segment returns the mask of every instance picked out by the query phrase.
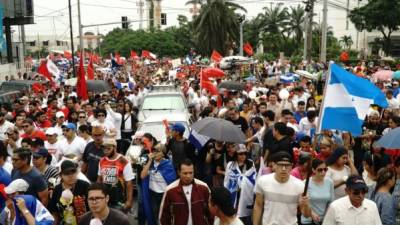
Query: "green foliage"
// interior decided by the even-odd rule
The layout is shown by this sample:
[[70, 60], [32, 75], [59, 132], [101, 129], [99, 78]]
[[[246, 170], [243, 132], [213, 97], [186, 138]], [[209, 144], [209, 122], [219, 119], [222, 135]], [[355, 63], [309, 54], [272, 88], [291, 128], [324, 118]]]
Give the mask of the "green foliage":
[[390, 56], [392, 47], [391, 42], [391, 34], [395, 31], [399, 30], [400, 22], [400, 0], [369, 0], [367, 4], [361, 7], [356, 8], [351, 11], [349, 16], [351, 21], [355, 24], [356, 28], [360, 31], [366, 30], [370, 32], [370, 31], [377, 30], [381, 32], [383, 36], [383, 51]]
[[125, 30], [118, 28], [115, 29], [106, 35], [101, 45], [101, 49], [104, 55], [115, 52], [120, 52], [121, 55], [126, 56], [130, 56], [130, 50], [135, 50], [140, 54], [141, 50], [148, 50], [156, 54], [160, 57], [168, 56], [169, 57], [178, 57], [186, 55], [193, 46], [192, 35], [189, 23], [182, 18], [181, 17], [182, 23], [180, 27], [170, 27], [165, 30], [153, 30], [149, 32], [142, 30], [134, 31], [129, 29]]

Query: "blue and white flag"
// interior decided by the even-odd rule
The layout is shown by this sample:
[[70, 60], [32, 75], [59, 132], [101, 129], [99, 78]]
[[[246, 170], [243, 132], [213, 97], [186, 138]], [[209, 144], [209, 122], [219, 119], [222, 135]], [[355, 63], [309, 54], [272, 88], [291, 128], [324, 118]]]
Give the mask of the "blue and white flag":
[[328, 77], [322, 109], [319, 129], [318, 131], [325, 129], [333, 129], [350, 132], [354, 135], [361, 135], [362, 131], [362, 125], [372, 103], [384, 108], [388, 106], [385, 95], [381, 90], [368, 80], [359, 77], [345, 70], [336, 64], [332, 64], [330, 67], [330, 76]]
[[188, 139], [191, 143], [197, 150], [201, 150], [209, 140], [210, 138], [206, 136], [202, 135], [198, 133], [194, 130], [191, 130], [190, 134], [188, 138]]

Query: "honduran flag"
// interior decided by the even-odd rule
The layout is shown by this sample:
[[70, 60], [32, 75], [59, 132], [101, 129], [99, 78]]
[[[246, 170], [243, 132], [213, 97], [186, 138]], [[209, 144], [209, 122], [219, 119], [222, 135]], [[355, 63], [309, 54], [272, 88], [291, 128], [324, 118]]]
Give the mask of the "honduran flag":
[[209, 140], [210, 138], [206, 136], [202, 135], [198, 133], [194, 130], [191, 130], [190, 134], [188, 138], [188, 139], [194, 147], [198, 150], [204, 149], [203, 148]]
[[[16, 199], [20, 198], [24, 199], [26, 207], [33, 216], [35, 219], [35, 225], [50, 225], [54, 224], [54, 219], [50, 212], [45, 208], [41, 202], [34, 197], [30, 195], [19, 195], [14, 198]], [[14, 220], [12, 224], [15, 225], [28, 225], [23, 215], [22, 214], [16, 206], [16, 200], [13, 200], [14, 202], [15, 207], [16, 211], [16, 215]]]
[[320, 122], [317, 132], [324, 129], [333, 129], [350, 132], [354, 135], [361, 135], [362, 131], [362, 125], [372, 103], [384, 108], [388, 106], [385, 95], [381, 90], [368, 80], [359, 77], [345, 70], [336, 64], [332, 64], [329, 71], [325, 93], [323, 103]]

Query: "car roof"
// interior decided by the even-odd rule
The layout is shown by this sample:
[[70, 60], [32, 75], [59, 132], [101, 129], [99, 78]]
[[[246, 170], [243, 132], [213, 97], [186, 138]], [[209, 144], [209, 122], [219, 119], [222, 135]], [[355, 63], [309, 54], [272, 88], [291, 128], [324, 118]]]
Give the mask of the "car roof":
[[12, 90], [8, 91], [0, 90], [0, 95], [10, 94], [19, 93], [21, 92], [17, 90]]
[[173, 96], [174, 95], [179, 96], [177, 95], [182, 96], [182, 93], [178, 91], [166, 91], [164, 92], [149, 92], [145, 97], [145, 98], [149, 96], [149, 97], [154, 96], [158, 96], [169, 95]]
[[151, 115], [144, 120], [143, 123], [152, 123], [161, 122], [166, 119], [169, 122], [188, 122], [188, 118], [187, 114], [181, 113], [168, 113], [166, 114], [157, 114]]

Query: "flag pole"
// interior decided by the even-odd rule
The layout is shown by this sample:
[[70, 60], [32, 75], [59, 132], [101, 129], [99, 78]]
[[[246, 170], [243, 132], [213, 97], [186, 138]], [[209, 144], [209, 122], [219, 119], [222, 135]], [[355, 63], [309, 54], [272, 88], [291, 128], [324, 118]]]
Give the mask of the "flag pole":
[[321, 106], [319, 110], [318, 120], [317, 131], [316, 129], [316, 134], [319, 134], [321, 132], [322, 120], [324, 114], [324, 110], [325, 98], [326, 93], [328, 84], [329, 84], [331, 77], [331, 64], [330, 62], [329, 67], [326, 76], [323, 92]]

